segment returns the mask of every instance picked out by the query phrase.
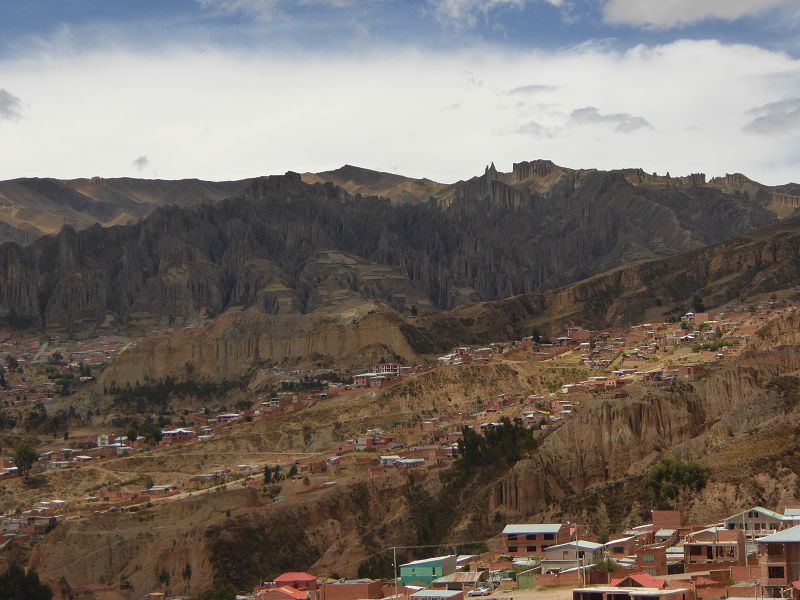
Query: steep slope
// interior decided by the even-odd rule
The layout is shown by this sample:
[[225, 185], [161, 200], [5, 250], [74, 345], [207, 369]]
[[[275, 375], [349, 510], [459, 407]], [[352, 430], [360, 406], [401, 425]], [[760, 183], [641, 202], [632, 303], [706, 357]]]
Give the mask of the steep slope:
[[313, 310], [320, 279], [307, 269], [321, 252], [332, 251], [394, 270], [395, 275], [380, 285], [368, 285], [343, 271], [337, 282], [368, 298], [381, 298], [400, 312], [424, 312], [422, 295], [436, 308], [449, 308], [471, 301], [495, 299], [549, 289], [576, 281], [633, 260], [688, 250], [732, 237], [775, 220], [761, 205], [707, 188], [652, 189], [630, 184], [622, 173], [554, 169], [539, 178], [537, 164], [530, 176], [517, 164], [518, 183], [506, 184], [508, 177], [488, 168], [484, 176], [454, 186], [437, 201], [396, 206], [376, 198], [354, 197], [332, 183], [307, 185], [295, 174], [256, 179], [239, 198], [192, 208], [164, 207], [137, 224], [107, 228], [91, 227], [77, 233], [68, 228], [25, 249], [10, 245], [0, 246], [0, 279], [8, 284], [0, 290], [0, 314], [19, 322], [78, 333], [112, 317], [118, 324], [183, 319], [202, 314], [217, 314], [236, 306], [256, 306], [268, 313], [276, 308], [270, 290], [276, 286], [293, 297], [279, 309], [305, 313]]
[[[700, 381], [663, 389], [633, 388], [629, 397], [611, 400], [590, 399], [561, 427], [547, 436], [537, 450], [508, 470], [491, 467], [459, 489], [441, 468], [400, 478], [397, 473], [366, 475], [275, 504], [256, 490], [237, 489], [192, 496], [127, 513], [114, 513], [62, 523], [35, 547], [31, 563], [48, 581], [57, 582], [63, 575], [74, 588], [97, 580], [116, 588], [121, 599], [165, 586], [173, 593], [196, 593], [216, 583], [232, 582], [243, 589], [288, 568], [306, 568], [321, 574], [355, 575], [359, 564], [369, 555], [391, 545], [440, 544], [484, 539], [499, 532], [504, 522], [520, 519], [568, 519], [599, 535], [648, 518], [653, 502], [642, 483], [644, 475], [662, 455], [696, 460], [712, 470], [708, 486], [685, 503], [689, 523], [717, 519], [754, 504], [773, 505], [796, 502], [800, 496], [800, 445], [795, 434], [800, 420], [800, 354], [793, 345], [799, 316], [795, 311], [768, 325], [753, 337], [753, 350], [743, 353], [735, 363], [711, 372]], [[430, 376], [430, 380], [369, 397], [322, 404], [275, 425], [276, 431], [296, 433], [290, 441], [256, 423], [240, 436], [214, 440], [203, 455], [191, 458], [199, 469], [232, 451], [255, 453], [271, 448], [314, 448], [318, 436], [330, 444], [338, 426], [357, 428], [388, 420], [396, 410], [401, 419], [425, 409], [451, 410], [467, 406], [474, 390], [535, 389], [529, 378], [545, 367], [538, 365], [492, 365], [487, 378], [480, 377], [478, 368], [450, 369]], [[179, 448], [162, 457], [151, 460], [180, 459]], [[457, 404], [450, 409], [447, 396], [456, 396]], [[299, 433], [311, 424], [309, 438]], [[190, 563], [191, 577], [181, 576]], [[119, 587], [127, 580], [134, 590]], [[420, 515], [435, 515], [429, 522]]]
[[167, 205], [192, 206], [205, 201], [218, 201], [240, 192], [251, 180], [227, 182], [208, 182], [195, 179], [179, 180], [151, 180], [127, 178], [105, 179], [99, 178], [67, 180], [28, 178], [0, 181], [0, 220], [12, 226], [45, 234], [56, 233], [65, 223], [76, 229], [82, 229], [96, 223], [103, 225], [123, 224], [135, 221], [149, 214], [158, 207]]
[[414, 179], [395, 174], [370, 170], [350, 165], [346, 165], [338, 169], [330, 171], [315, 173], [306, 173], [302, 175], [303, 181], [310, 183], [320, 183], [331, 182], [341, 187], [351, 194], [359, 194], [363, 196], [376, 196], [388, 198], [396, 204], [425, 202], [448, 186], [428, 179]]
[[481, 343], [530, 335], [534, 328], [550, 333], [561, 331], [566, 325], [602, 326], [625, 324], [648, 318], [663, 318], [689, 309], [694, 294], [700, 295], [708, 306], [717, 306], [734, 299], [794, 289], [800, 279], [800, 218], [795, 218], [733, 240], [674, 257], [641, 262], [614, 269], [569, 286], [539, 294], [522, 295], [494, 302], [476, 303], [445, 312], [418, 318], [407, 331], [413, 347], [420, 353], [440, 351], [461, 343]]
[[32, 242], [38, 235], [25, 230], [11, 225], [0, 220], [0, 244], [6, 243], [10, 242], [21, 246], [25, 246]]
[[[692, 459], [711, 467], [712, 479], [708, 487], [687, 507], [689, 522], [720, 518], [743, 506], [760, 503], [771, 505], [797, 501], [800, 494], [800, 470], [796, 463], [800, 448], [793, 433], [800, 422], [800, 396], [796, 395], [800, 381], [800, 354], [791, 342], [795, 333], [785, 337], [774, 337], [775, 323], [755, 338], [775, 344], [768, 350], [752, 350], [743, 354], [735, 363], [713, 372], [697, 383], [658, 390], [642, 388], [624, 399], [596, 401], [583, 406], [579, 414], [546, 439], [535, 456], [519, 463], [496, 487], [492, 508], [525, 516], [566, 514], [592, 521], [619, 523], [647, 514], [651, 501], [636, 483], [660, 456], [669, 455]], [[797, 322], [796, 312], [780, 322]]]

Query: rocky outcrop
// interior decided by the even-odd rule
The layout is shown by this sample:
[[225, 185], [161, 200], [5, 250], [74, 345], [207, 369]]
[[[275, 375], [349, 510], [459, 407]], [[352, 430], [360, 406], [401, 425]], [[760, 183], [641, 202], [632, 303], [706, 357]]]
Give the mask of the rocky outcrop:
[[[554, 289], [630, 261], [677, 253], [724, 240], [775, 220], [761, 205], [705, 187], [654, 189], [631, 185], [621, 172], [573, 171], [542, 163], [517, 165], [518, 175], [532, 174], [522, 182], [512, 183], [512, 176], [487, 167], [485, 175], [447, 187], [428, 202], [398, 205], [379, 198], [354, 196], [333, 183], [308, 184], [296, 173], [255, 179], [238, 198], [186, 208], [164, 207], [136, 224], [107, 228], [92, 226], [77, 233], [69, 227], [24, 249], [0, 245], [0, 281], [15, 282], [11, 289], [0, 293], [0, 316], [22, 315], [43, 327], [79, 332], [111, 317], [119, 325], [181, 319], [204, 314], [217, 315], [233, 307], [256, 307], [265, 312], [310, 312], [323, 302], [327, 293], [313, 264], [323, 252], [334, 252], [392, 270], [392, 277], [367, 283], [343, 269], [336, 278], [326, 274], [324, 280], [335, 289], [352, 291], [369, 300], [382, 300], [401, 313], [422, 311], [424, 304], [440, 309]], [[87, 197], [75, 198], [69, 205], [88, 210]], [[38, 192], [65, 183], [36, 182]]]

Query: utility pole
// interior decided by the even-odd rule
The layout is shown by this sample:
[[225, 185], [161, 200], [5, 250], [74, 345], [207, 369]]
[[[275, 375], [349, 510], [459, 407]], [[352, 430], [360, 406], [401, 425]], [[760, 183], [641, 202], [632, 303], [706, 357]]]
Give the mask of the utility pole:
[[398, 585], [397, 564], [396, 547], [393, 547], [393, 556], [394, 574], [395, 600], [399, 594], [398, 589]]
[[579, 524], [576, 523], [575, 545], [576, 551], [576, 561], [578, 578], [578, 582], [579, 586], [583, 585], [581, 582], [582, 579], [580, 566], [581, 564], [579, 552], [580, 552], [579, 545]]

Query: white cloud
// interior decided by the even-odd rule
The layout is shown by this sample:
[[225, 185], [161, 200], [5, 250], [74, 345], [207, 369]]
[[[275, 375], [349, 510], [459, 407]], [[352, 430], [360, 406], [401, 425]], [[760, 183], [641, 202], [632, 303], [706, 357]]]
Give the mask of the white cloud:
[[800, 131], [800, 98], [792, 98], [765, 104], [748, 112], [755, 117], [744, 126], [744, 131], [751, 133], [770, 135], [779, 134], [789, 134]]
[[[25, 118], [1, 130], [0, 179], [24, 176], [142, 176], [131, 160], [145, 152], [150, 165], [157, 164], [160, 177], [240, 178], [268, 173], [332, 169], [346, 163], [452, 182], [475, 175], [489, 158], [504, 171], [520, 160], [548, 158], [566, 166], [608, 168], [632, 166], [675, 174], [703, 171], [711, 175], [740, 171], [771, 184], [798, 178], [800, 159], [785, 149], [800, 146], [800, 131], [788, 128], [779, 145], [768, 135], [753, 135], [742, 128], [766, 114], [747, 111], [800, 96], [800, 60], [750, 45], [728, 45], [713, 41], [682, 41], [657, 46], [637, 46], [623, 53], [601, 45], [546, 52], [481, 46], [435, 52], [383, 46], [363, 56], [344, 52], [280, 51], [252, 48], [240, 51], [188, 43], [152, 52], [126, 50], [112, 44], [100, 44], [90, 52], [71, 54], [58, 47], [38, 57], [0, 60], [3, 86], [25, 100]], [[535, 82], [555, 86], [543, 96], [507, 93]], [[597, 112], [579, 112], [575, 121], [574, 110], [597, 106]], [[638, 115], [654, 127], [636, 127]], [[53, 95], [52, 89], [71, 89], [71, 94]], [[484, 85], [471, 84], [466, 72]]]
[[282, 6], [300, 5], [317, 6], [344, 7], [352, 4], [354, 0], [292, 0], [288, 2], [284, 0], [196, 0], [204, 8], [226, 14], [233, 14], [263, 20], [268, 20], [274, 17]]
[[642, 117], [628, 113], [619, 113], [603, 114], [595, 107], [590, 106], [576, 109], [571, 113], [569, 124], [578, 126], [587, 125], [593, 125], [610, 126], [614, 131], [622, 133], [630, 133], [639, 129], [648, 128], [652, 128], [652, 126], [647, 120]]
[[[521, 9], [532, 0], [428, 0], [437, 19], [444, 24], [460, 28], [470, 28], [475, 26], [479, 20], [488, 21], [491, 12], [498, 9]], [[563, 0], [542, 0], [553, 6], [559, 6], [563, 5]]]
[[755, 17], [775, 8], [789, 8], [797, 6], [797, 0], [607, 0], [603, 8], [603, 19], [608, 23], [630, 25], [648, 28], [663, 29], [687, 25], [711, 19], [734, 21], [748, 17]]
[[22, 118], [22, 103], [20, 99], [7, 90], [0, 88], [0, 120], [6, 120], [17, 121]]
[[509, 92], [509, 94], [537, 94], [554, 91], [559, 88], [557, 86], [542, 84], [528, 84], [513, 88]]

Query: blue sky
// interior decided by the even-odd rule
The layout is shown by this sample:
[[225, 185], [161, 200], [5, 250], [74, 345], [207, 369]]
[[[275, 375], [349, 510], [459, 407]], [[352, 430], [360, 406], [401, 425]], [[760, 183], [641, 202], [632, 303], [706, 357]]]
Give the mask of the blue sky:
[[285, 170], [322, 170], [348, 163], [448, 181], [471, 176], [492, 160], [507, 171], [515, 161], [547, 157], [572, 167], [641, 166], [649, 171], [720, 173], [739, 170], [773, 184], [800, 177], [800, 4], [793, 0], [136, 0], [0, 0], [0, 176], [113, 176], [234, 178]]

